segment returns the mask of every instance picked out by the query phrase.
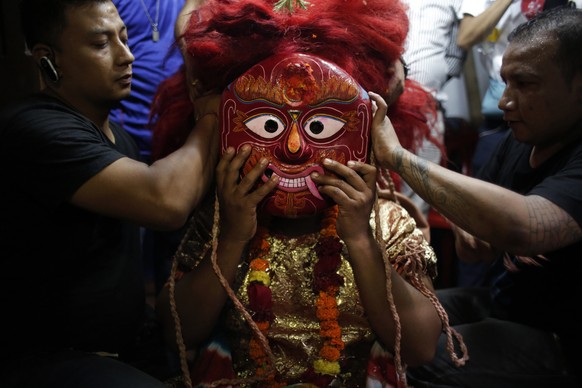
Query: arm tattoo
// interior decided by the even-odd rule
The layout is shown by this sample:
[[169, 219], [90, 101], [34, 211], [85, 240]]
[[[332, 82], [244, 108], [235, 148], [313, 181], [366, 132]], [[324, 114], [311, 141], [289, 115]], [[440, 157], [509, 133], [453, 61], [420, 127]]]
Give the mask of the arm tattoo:
[[548, 200], [538, 196], [533, 195], [527, 197], [526, 202], [527, 209], [530, 222], [530, 235], [529, 237], [531, 246], [538, 247], [540, 251], [546, 252], [560, 248], [569, 245], [582, 239], [582, 230], [575, 220], [569, 214], [559, 207]]
[[450, 187], [447, 189], [442, 185], [434, 182], [434, 177], [431, 178], [431, 162], [416, 156], [411, 155], [408, 159], [408, 165], [405, 164], [405, 159], [404, 152], [401, 148], [395, 155], [395, 167], [416, 192], [418, 194], [433, 206], [439, 209], [447, 216], [455, 214], [459, 224], [464, 226], [469, 225], [474, 221], [469, 217], [470, 212], [467, 211], [467, 201], [459, 191]]
[[394, 153], [394, 170], [399, 172], [402, 175], [404, 175], [404, 166], [403, 159], [404, 151], [402, 148], [398, 148]]
[[432, 191], [432, 188], [429, 182], [429, 165], [427, 161], [421, 158], [416, 158], [415, 163], [412, 163], [412, 160], [410, 166], [412, 178], [416, 181], [420, 183], [422, 190], [428, 195], [430, 199], [437, 199], [433, 198], [434, 194]]

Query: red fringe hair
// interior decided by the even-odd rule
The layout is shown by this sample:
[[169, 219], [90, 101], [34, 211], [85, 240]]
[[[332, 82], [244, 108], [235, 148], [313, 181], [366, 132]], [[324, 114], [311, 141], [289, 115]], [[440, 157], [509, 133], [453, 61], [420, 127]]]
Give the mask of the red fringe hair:
[[[393, 72], [389, 70], [391, 64], [401, 56], [408, 31], [408, 21], [404, 4], [397, 0], [312, 0], [306, 10], [297, 9], [292, 13], [273, 10], [274, 0], [208, 0], [202, 7], [193, 12], [183, 37], [190, 64], [161, 85], [153, 105], [153, 159], [161, 158], [181, 146], [193, 125], [193, 107], [189, 100], [185, 71], [190, 71], [191, 79], [196, 79], [204, 90], [215, 90], [220, 92], [230, 83], [259, 61], [276, 54], [295, 53], [309, 53], [335, 63], [358, 81], [365, 89], [384, 95]], [[432, 97], [415, 83], [407, 79], [404, 93], [390, 108], [388, 114], [395, 127], [402, 145], [412, 151], [416, 150], [423, 138], [431, 138], [427, 117], [435, 117], [436, 107]]]

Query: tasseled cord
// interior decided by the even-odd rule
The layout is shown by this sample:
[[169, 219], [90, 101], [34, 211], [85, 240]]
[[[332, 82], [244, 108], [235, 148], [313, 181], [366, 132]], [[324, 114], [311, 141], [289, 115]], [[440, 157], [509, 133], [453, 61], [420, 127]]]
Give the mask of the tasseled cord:
[[[227, 294], [234, 304], [237, 310], [241, 313], [255, 335], [270, 360], [269, 367], [262, 376], [258, 376], [242, 379], [224, 379], [215, 381], [208, 385], [209, 387], [230, 386], [238, 386], [242, 384], [252, 384], [267, 379], [269, 375], [276, 372], [273, 366], [275, 363], [275, 359], [267, 339], [252, 318], [250, 314], [237, 297], [219, 268], [217, 261], [217, 252], [219, 229], [219, 206], [218, 195], [215, 193], [214, 214], [212, 233], [212, 246], [211, 259], [213, 268], [219, 280]], [[169, 292], [171, 312], [174, 321], [176, 332], [176, 339], [179, 351], [181, 369], [186, 387], [192, 388], [192, 383], [188, 366], [186, 350], [183, 339], [181, 325], [179, 316], [177, 312], [174, 293], [178, 261], [178, 253], [174, 255], [169, 284]], [[190, 228], [184, 236], [177, 251], [181, 252], [192, 232], [194, 223], [192, 222]]]
[[[394, 360], [398, 382], [398, 387], [407, 387], [406, 368], [402, 363], [401, 356], [401, 324], [393, 297], [391, 274], [394, 265], [399, 265], [403, 267], [402, 275], [416, 288], [431, 301], [437, 311], [443, 325], [443, 330], [447, 336], [447, 350], [453, 362], [457, 367], [464, 365], [469, 358], [467, 349], [462, 337], [457, 331], [450, 327], [448, 316], [435, 294], [428, 289], [422, 281], [419, 274], [424, 272], [418, 265], [423, 263], [421, 255], [424, 251], [415, 251], [413, 247], [407, 245], [407, 254], [397, 257], [392, 264], [388, 256], [386, 244], [382, 236], [378, 196], [374, 202], [375, 223], [375, 236], [381, 250], [385, 268], [387, 300], [395, 323], [395, 330]], [[395, 185], [388, 171], [384, 169], [379, 169], [378, 180], [380, 187], [389, 189], [393, 202], [398, 202], [395, 192]], [[460, 358], [456, 355], [453, 337], [457, 340], [462, 354]], [[373, 152], [371, 158], [371, 163], [376, 164]]]

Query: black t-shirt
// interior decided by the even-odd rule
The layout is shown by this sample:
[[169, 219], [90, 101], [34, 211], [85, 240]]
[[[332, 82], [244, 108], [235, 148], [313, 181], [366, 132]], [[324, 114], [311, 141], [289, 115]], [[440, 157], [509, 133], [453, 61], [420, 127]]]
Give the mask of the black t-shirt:
[[38, 95], [5, 108], [0, 113], [0, 175], [2, 182], [0, 198], [0, 290], [4, 324], [0, 335], [2, 352], [6, 354], [37, 349], [74, 348], [78, 350], [120, 352], [133, 341], [145, 306], [138, 226], [90, 212], [69, 203], [71, 197], [81, 185], [113, 162], [125, 156], [138, 159], [138, 150], [132, 139], [118, 126], [110, 124], [116, 140], [114, 144], [89, 120], [55, 99], [44, 95]]
[[[542, 253], [546, 259], [537, 260], [538, 265], [528, 265], [514, 261], [520, 270], [516, 272], [502, 271], [493, 282], [493, 297], [504, 309], [510, 319], [530, 325], [550, 330], [560, 335], [562, 342], [573, 358], [573, 351], [578, 352], [582, 344], [580, 333], [582, 324], [578, 310], [582, 299], [582, 288], [579, 283], [582, 266], [582, 243], [580, 242], [555, 251]], [[516, 192], [527, 195], [537, 195], [549, 200], [567, 212], [578, 224], [582, 226], [582, 142], [573, 143], [567, 146], [537, 168], [533, 169], [528, 165], [532, 147], [515, 140], [509, 131], [507, 136], [501, 143], [495, 157], [490, 162], [481, 172], [480, 178], [492, 182]]]

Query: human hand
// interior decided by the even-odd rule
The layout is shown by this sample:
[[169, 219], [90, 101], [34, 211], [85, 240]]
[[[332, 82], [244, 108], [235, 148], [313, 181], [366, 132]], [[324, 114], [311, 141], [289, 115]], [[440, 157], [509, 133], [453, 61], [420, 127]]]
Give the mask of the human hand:
[[253, 190], [257, 181], [263, 174], [268, 164], [266, 159], [262, 158], [253, 169], [241, 179], [240, 170], [249, 156], [251, 150], [251, 146], [245, 145], [236, 154], [232, 147], [227, 148], [217, 167], [217, 189], [220, 205], [220, 237], [226, 239], [237, 242], [247, 242], [255, 235], [257, 226], [257, 216], [256, 207], [263, 198], [277, 186], [279, 178], [275, 174], [266, 182], [258, 188]]
[[349, 161], [347, 166], [333, 160], [325, 159], [323, 163], [324, 167], [335, 175], [322, 175], [314, 173], [310, 176], [318, 186], [318, 190], [332, 199], [340, 207], [336, 227], [339, 237], [346, 241], [350, 239], [357, 239], [370, 232], [369, 219], [376, 195], [376, 168], [371, 165], [354, 161]]
[[373, 149], [376, 160], [379, 165], [385, 168], [391, 168], [392, 154], [396, 149], [401, 148], [401, 145], [399, 141], [394, 128], [390, 120], [387, 116], [387, 112], [388, 106], [383, 98], [379, 95], [373, 92], [368, 92], [372, 102], [372, 110], [374, 114], [371, 131]]

